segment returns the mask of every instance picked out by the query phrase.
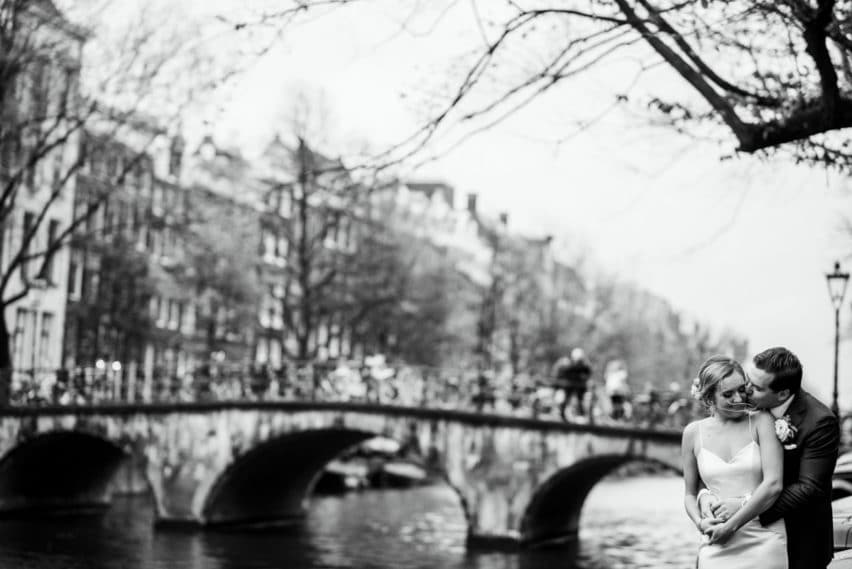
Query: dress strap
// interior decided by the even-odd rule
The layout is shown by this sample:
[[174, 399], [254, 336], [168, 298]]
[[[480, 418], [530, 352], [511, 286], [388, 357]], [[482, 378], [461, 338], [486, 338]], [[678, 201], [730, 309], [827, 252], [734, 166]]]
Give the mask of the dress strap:
[[750, 437], [752, 441], [756, 443], [757, 441], [755, 435], [756, 434], [752, 423], [752, 413], [748, 413], [749, 429]]
[[703, 419], [697, 422], [697, 427], [698, 433], [697, 440], [698, 444], [698, 448], [699, 452], [703, 447], [702, 434], [702, 427]]

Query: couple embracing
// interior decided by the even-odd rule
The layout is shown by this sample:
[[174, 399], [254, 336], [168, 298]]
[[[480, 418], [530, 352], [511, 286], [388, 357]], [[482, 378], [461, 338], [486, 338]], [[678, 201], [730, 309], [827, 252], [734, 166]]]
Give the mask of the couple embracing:
[[797, 357], [786, 348], [771, 348], [755, 356], [745, 370], [736, 360], [723, 356], [713, 356], [703, 364], [693, 386], [693, 395], [710, 410], [710, 417], [689, 424], [684, 430], [682, 447], [686, 511], [703, 536], [698, 554], [697, 569], [809, 569], [826, 568], [833, 555], [831, 480], [838, 453], [839, 441], [838, 419], [827, 407], [801, 388], [802, 367]]

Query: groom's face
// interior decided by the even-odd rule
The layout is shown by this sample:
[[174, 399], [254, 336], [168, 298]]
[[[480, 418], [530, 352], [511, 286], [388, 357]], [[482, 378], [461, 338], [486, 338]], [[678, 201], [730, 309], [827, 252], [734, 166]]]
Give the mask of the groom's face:
[[770, 409], [779, 405], [782, 403], [777, 393], [770, 388], [774, 375], [756, 367], [751, 362], [747, 367], [746, 371], [747, 383], [747, 395], [749, 403], [761, 409]]

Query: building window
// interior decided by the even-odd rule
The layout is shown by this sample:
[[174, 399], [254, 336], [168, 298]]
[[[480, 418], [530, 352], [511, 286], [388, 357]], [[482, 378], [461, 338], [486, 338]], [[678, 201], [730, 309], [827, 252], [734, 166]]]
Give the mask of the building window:
[[277, 190], [273, 189], [267, 192], [266, 197], [266, 203], [268, 210], [277, 212], [278, 206], [278, 202], [280, 198], [278, 197], [279, 193]]
[[59, 220], [55, 219], [51, 219], [48, 224], [47, 246], [48, 250], [43, 261], [43, 268], [39, 277], [46, 280], [49, 284], [54, 284], [54, 274], [55, 258], [59, 251], [58, 247], [53, 248], [59, 234]]
[[256, 353], [256, 362], [262, 364], [268, 362], [269, 352], [269, 343], [268, 339], [261, 337], [258, 341]]
[[147, 245], [146, 249], [152, 253], [156, 257], [162, 256], [162, 240], [160, 230], [148, 228], [147, 235]]
[[279, 235], [276, 242], [276, 256], [279, 262], [287, 261], [286, 260], [288, 253], [288, 243], [287, 239], [283, 236]]
[[26, 322], [29, 311], [23, 308], [18, 308], [16, 312], [14, 330], [12, 337], [12, 344], [13, 366], [21, 368], [24, 356], [25, 337], [26, 329]]
[[78, 70], [73, 67], [65, 67], [63, 70], [63, 88], [60, 101], [61, 111], [65, 116], [70, 111], [76, 108], [78, 84]]
[[129, 175], [130, 176], [129, 185], [134, 191], [134, 194], [139, 194], [143, 183], [144, 167], [141, 159], [137, 159], [133, 165]]
[[215, 313], [215, 332], [214, 337], [218, 339], [225, 338], [227, 332], [228, 318], [228, 313], [224, 306], [219, 306]]
[[104, 157], [105, 147], [95, 141], [91, 146], [88, 154], [89, 158], [90, 170], [93, 175], [98, 178], [103, 178], [105, 174], [105, 162]]
[[118, 160], [114, 152], [110, 152], [107, 158], [106, 163], [106, 176], [108, 181], [112, 182], [117, 174], [118, 170]]
[[52, 163], [53, 167], [52, 174], [52, 180], [54, 190], [59, 189], [65, 182], [64, 175], [65, 177], [64, 166], [64, 147], [59, 147], [53, 151], [53, 159]]
[[46, 120], [48, 101], [48, 87], [49, 71], [46, 59], [38, 58], [32, 63], [31, 90], [30, 96], [32, 105], [31, 109], [37, 120]]
[[19, 167], [22, 154], [21, 134], [14, 129], [4, 132], [4, 138], [0, 140], [0, 169], [9, 172], [13, 171]]
[[172, 257], [174, 253], [174, 236], [172, 231], [170, 227], [164, 227], [162, 231], [162, 255], [165, 257]]
[[[30, 235], [35, 221], [35, 215], [31, 212], [25, 212], [24, 214], [22, 228], [21, 240], [23, 256], [25, 257], [30, 254], [32, 249], [31, 246], [35, 239], [35, 235]], [[29, 271], [29, 267], [32, 261], [25, 260], [20, 263], [21, 276], [24, 281], [28, 281]]]
[[286, 262], [288, 251], [288, 240], [278, 232], [268, 228], [261, 229], [261, 253], [263, 258], [266, 262], [278, 264], [283, 266]]
[[114, 210], [112, 222], [113, 228], [117, 235], [123, 235], [127, 234], [127, 227], [125, 226], [126, 216], [126, 205], [124, 201], [120, 200], [119, 199]]
[[79, 252], [76, 251], [71, 254], [69, 263], [68, 284], [67, 294], [71, 300], [77, 300], [81, 297], [82, 264]]
[[165, 299], [160, 299], [158, 309], [158, 313], [156, 325], [160, 328], [164, 328], [167, 326], [168, 320], [169, 302]]
[[176, 373], [178, 377], [184, 377], [188, 369], [188, 359], [187, 355], [185, 351], [178, 349], [177, 354]]
[[195, 321], [196, 317], [195, 306], [191, 301], [184, 307], [181, 331], [184, 335], [189, 335], [195, 332]]
[[282, 362], [282, 354], [281, 345], [277, 339], [270, 339], [269, 344], [269, 356], [268, 360], [271, 365], [275, 367], [279, 367]]
[[112, 230], [112, 224], [111, 213], [112, 215], [111, 205], [109, 199], [104, 199], [101, 205], [99, 215], [99, 227], [103, 236], [106, 236], [110, 234]]
[[51, 340], [54, 317], [52, 313], [44, 312], [41, 318], [40, 336], [38, 348], [38, 367], [43, 369], [50, 367], [52, 363], [50, 358], [51, 346]]
[[261, 249], [262, 257], [267, 261], [271, 260], [274, 254], [274, 235], [271, 230], [264, 228], [261, 231], [262, 235], [261, 244]]
[[179, 177], [182, 164], [182, 156], [184, 148], [183, 141], [180, 137], [175, 137], [172, 141], [170, 148], [168, 170], [169, 175], [175, 177]]
[[282, 330], [284, 326], [283, 285], [274, 285], [270, 291], [272, 305], [271, 306], [271, 327], [278, 330]]
[[159, 216], [163, 214], [163, 189], [160, 185], [153, 187], [152, 202], [152, 214]]
[[150, 231], [147, 225], [141, 224], [139, 228], [137, 243], [137, 249], [141, 251], [149, 250], [150, 246]]
[[94, 271], [90, 271], [88, 282], [88, 288], [86, 297], [88, 301], [93, 303], [97, 301], [99, 293], [100, 276], [97, 271], [93, 270]]
[[292, 209], [291, 196], [289, 191], [280, 191], [279, 210], [279, 214], [283, 217], [289, 217]]
[[174, 299], [169, 299], [168, 322], [168, 328], [171, 330], [178, 330], [180, 326], [181, 312], [181, 303]]
[[131, 209], [131, 213], [129, 221], [130, 235], [134, 235], [138, 229], [140, 225], [140, 209], [139, 204], [134, 202], [129, 206]]
[[267, 328], [271, 326], [271, 311], [270, 307], [271, 303], [271, 299], [266, 295], [264, 295], [261, 300], [261, 306], [259, 316], [259, 322], [262, 327]]
[[163, 362], [167, 373], [169, 377], [175, 377], [177, 369], [177, 363], [176, 354], [175, 349], [169, 348], [164, 351], [163, 356]]
[[152, 295], [149, 301], [149, 315], [152, 321], [156, 321], [158, 317], [159, 313], [159, 297]]

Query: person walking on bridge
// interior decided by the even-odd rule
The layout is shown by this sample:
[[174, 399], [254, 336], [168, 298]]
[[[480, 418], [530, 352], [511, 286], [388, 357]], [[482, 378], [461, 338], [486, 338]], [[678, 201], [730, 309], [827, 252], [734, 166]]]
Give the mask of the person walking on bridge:
[[563, 420], [569, 421], [567, 410], [572, 400], [576, 401], [572, 414], [572, 418], [585, 417], [584, 401], [588, 386], [588, 382], [591, 376], [591, 369], [584, 352], [581, 348], [573, 348], [570, 357], [561, 357], [554, 365], [552, 373], [554, 380], [555, 388], [562, 391], [563, 398], [560, 404], [560, 415]]

